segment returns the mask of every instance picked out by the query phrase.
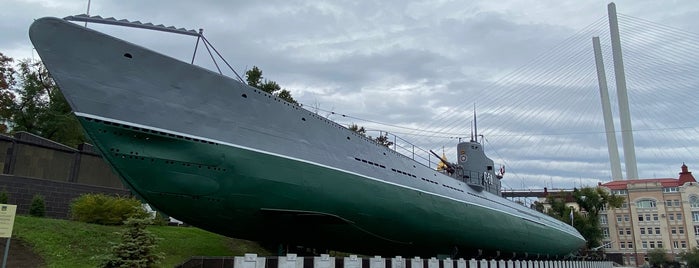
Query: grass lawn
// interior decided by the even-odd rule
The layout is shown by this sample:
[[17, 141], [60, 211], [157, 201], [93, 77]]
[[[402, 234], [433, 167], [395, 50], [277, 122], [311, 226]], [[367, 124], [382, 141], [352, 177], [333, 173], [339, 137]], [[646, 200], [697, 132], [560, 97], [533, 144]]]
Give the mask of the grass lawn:
[[[33, 246], [36, 253], [43, 257], [48, 267], [96, 267], [100, 262], [101, 256], [107, 255], [112, 246], [119, 241], [120, 226], [106, 226], [63, 220], [17, 216], [14, 223], [13, 238], [18, 238]], [[147, 229], [161, 239], [158, 243], [157, 251], [162, 252], [165, 257], [158, 266], [163, 267], [172, 267], [183, 262], [191, 256], [241, 256], [245, 253], [256, 253], [260, 255], [269, 255], [269, 253], [254, 242], [229, 238], [192, 227], [151, 226]]]

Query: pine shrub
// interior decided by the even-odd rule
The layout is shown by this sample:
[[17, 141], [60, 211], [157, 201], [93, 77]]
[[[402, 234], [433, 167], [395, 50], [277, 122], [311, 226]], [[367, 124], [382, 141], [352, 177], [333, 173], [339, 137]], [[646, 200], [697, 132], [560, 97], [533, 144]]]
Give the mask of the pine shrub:
[[147, 218], [148, 214], [142, 206], [141, 202], [134, 198], [121, 197], [102, 194], [85, 194], [72, 201], [71, 205], [71, 215], [73, 220], [89, 223], [108, 225], [119, 225], [123, 224], [125, 220], [131, 217], [140, 218]]
[[36, 194], [34, 196], [30, 205], [29, 212], [30, 216], [39, 217], [44, 217], [45, 215], [46, 207], [45, 209], [45, 204], [43, 196]]
[[160, 253], [155, 252], [157, 240], [159, 239], [145, 228], [152, 223], [150, 219], [130, 217], [124, 223], [126, 227], [121, 234], [121, 242], [112, 247], [111, 254], [104, 261], [102, 267], [108, 268], [125, 267], [143, 268], [154, 267], [164, 256]]

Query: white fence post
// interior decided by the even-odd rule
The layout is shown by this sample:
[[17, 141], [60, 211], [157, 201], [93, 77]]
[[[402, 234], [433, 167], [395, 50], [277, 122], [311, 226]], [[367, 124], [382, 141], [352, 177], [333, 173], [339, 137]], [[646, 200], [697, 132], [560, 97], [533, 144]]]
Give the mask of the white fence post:
[[493, 268], [497, 268], [497, 261], [495, 259], [491, 259], [489, 262], [489, 267]]
[[415, 257], [411, 259], [411, 268], [423, 268], [423, 262], [421, 258], [419, 257]]
[[443, 260], [443, 268], [454, 268], [453, 265], [453, 261], [452, 259], [447, 257], [447, 258]]
[[515, 262], [514, 260], [514, 266], [512, 267], [517, 268], [522, 268], [522, 261], [520, 260], [516, 260]]
[[488, 265], [488, 261], [484, 259], [481, 259], [480, 262], [480, 267], [485, 268], [489, 267]]
[[234, 267], [241, 268], [265, 268], [266, 259], [263, 257], [257, 257], [257, 254], [245, 254], [244, 257], [234, 257]]
[[433, 257], [428, 260], [427, 261], [427, 268], [439, 268], [439, 260], [437, 258]]
[[474, 259], [473, 258], [469, 260], [469, 268], [477, 268], [478, 266], [478, 262]]
[[313, 267], [316, 268], [335, 268], [335, 258], [331, 257], [327, 254], [321, 254], [320, 257], [314, 257], [313, 260]]
[[303, 268], [304, 259], [302, 258], [297, 258], [297, 254], [293, 254], [289, 253], [285, 256], [283, 256], [279, 257], [278, 262], [278, 268]]
[[348, 257], [344, 257], [343, 262], [343, 267], [346, 268], [362, 268], [362, 259], [357, 256], [358, 255], [351, 255]]
[[385, 268], [385, 260], [380, 256], [376, 256], [370, 259], [370, 268]]
[[457, 267], [455, 268], [467, 268], [467, 265], [466, 260], [462, 259], [464, 258], [459, 258], [457, 261]]
[[404, 259], [400, 256], [396, 256], [396, 257], [391, 259], [391, 267], [394, 268], [405, 268], [406, 266], [406, 264], [405, 259]]

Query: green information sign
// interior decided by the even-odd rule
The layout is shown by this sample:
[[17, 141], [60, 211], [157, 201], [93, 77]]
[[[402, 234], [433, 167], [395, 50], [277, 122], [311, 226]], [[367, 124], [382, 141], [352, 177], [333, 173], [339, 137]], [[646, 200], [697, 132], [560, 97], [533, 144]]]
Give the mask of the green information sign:
[[12, 234], [17, 205], [0, 204], [0, 238], [11, 238]]

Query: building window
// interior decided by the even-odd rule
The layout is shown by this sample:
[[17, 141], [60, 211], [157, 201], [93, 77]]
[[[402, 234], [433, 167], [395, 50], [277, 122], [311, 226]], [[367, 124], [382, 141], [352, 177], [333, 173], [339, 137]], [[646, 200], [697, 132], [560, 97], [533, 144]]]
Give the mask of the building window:
[[645, 217], [646, 221], [650, 221], [652, 219], [650, 217], [652, 216], [649, 214], [645, 214]]
[[668, 214], [669, 218], [669, 220], [673, 220], [674, 222], [674, 214]]
[[604, 248], [609, 249], [613, 248], [612, 247], [611, 243], [612, 245], [612, 243], [608, 241], [604, 241], [603, 244], [604, 242]]
[[627, 235], [631, 235], [631, 229], [630, 228], [626, 228], [626, 233]]
[[605, 228], [602, 228], [603, 233], [603, 237], [605, 238], [609, 238], [609, 228], [603, 227]]
[[685, 241], [680, 241], [681, 247], [682, 249], [686, 249], [687, 247], [687, 242]]
[[612, 190], [612, 194], [615, 195], [627, 195], [627, 190]]
[[676, 219], [679, 221], [683, 220], [682, 219], [682, 214], [681, 213], [677, 213], [676, 215]]
[[646, 241], [642, 241], [642, 247], [643, 249], [647, 249], [648, 247], [648, 245]]
[[626, 247], [626, 243], [624, 242], [620, 242], [620, 247], [621, 249], [625, 249]]
[[672, 200], [666, 200], [665, 202], [667, 207], [671, 207], [672, 205]]
[[659, 219], [658, 218], [658, 214], [653, 214], [653, 219], [654, 221], [658, 221]]
[[643, 199], [636, 202], [636, 204], [637, 208], [655, 208], [656, 206], [656, 202], [655, 200], [647, 199]]
[[643, 221], [644, 218], [643, 215], [639, 214], [638, 219], [639, 222]]
[[677, 241], [673, 241], [673, 248], [675, 249], [679, 249], [679, 242]]
[[680, 234], [684, 234], [684, 227], [678, 227], [678, 233]]
[[629, 214], [624, 214], [624, 221], [627, 222], [630, 220]]
[[663, 188], [663, 192], [666, 193], [679, 192], [679, 187], [665, 187], [667, 188]]
[[659, 248], [663, 248], [663, 246], [662, 241], [657, 241], [657, 247]]
[[690, 207], [695, 208], [699, 207], [699, 197], [695, 195], [691, 195], [689, 198]]
[[627, 248], [632, 249], [633, 247], [633, 242], [627, 242]]
[[677, 232], [675, 227], [671, 227], [671, 234], [676, 234]]
[[652, 249], [655, 248], [655, 242], [654, 241], [650, 241], [649, 243], [649, 247]]
[[620, 228], [618, 231], [619, 235], [624, 235], [624, 230]]
[[699, 235], [699, 226], [694, 226], [694, 229], [695, 235]]
[[655, 227], [655, 234], [659, 235], [660, 233], [660, 228], [659, 227]]
[[607, 215], [600, 215], [600, 223], [603, 224], [608, 224], [607, 217]]
[[640, 234], [643, 235], [646, 233], [645, 230], [645, 228], [640, 228]]
[[[622, 217], [621, 215], [617, 215], [616, 218], [617, 218], [617, 222], [621, 223], [622, 221]], [[698, 219], [699, 218], [699, 214], [697, 214]], [[699, 221], [699, 220], [695, 220], [698, 221]], [[697, 213], [699, 213], [698, 211]]]
[[673, 200], [673, 203], [675, 207], [680, 207], [680, 201], [678, 200]]
[[692, 218], [694, 222], [699, 222], [699, 211], [693, 211], [692, 214]]

